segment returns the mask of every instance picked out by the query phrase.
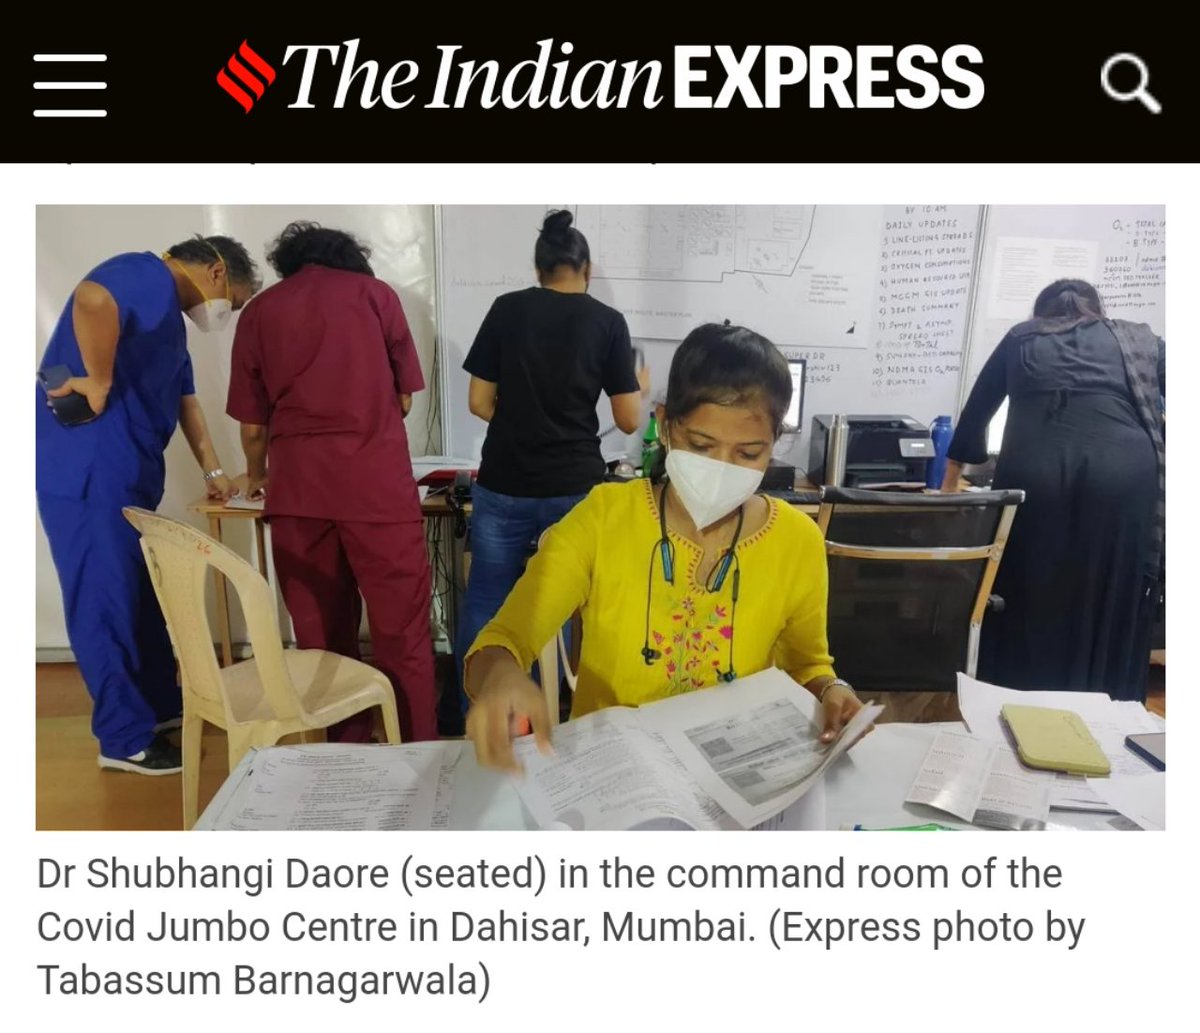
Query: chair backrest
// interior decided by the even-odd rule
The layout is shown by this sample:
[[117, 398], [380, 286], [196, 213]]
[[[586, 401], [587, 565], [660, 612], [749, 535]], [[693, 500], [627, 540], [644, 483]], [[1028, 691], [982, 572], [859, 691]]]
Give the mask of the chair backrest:
[[[141, 535], [141, 544], [155, 590], [179, 661], [186, 692], [223, 707], [230, 726], [263, 718], [257, 702], [251, 699], [230, 700], [224, 691], [204, 596], [212, 567], [228, 579], [240, 601], [265, 698], [275, 719], [292, 719], [303, 713], [285, 664], [273, 593], [265, 579], [252, 565], [218, 542], [189, 525], [143, 509], [128, 507], [122, 512]], [[252, 706], [258, 713], [240, 712]]]
[[864, 690], [954, 690], [956, 671], [974, 672], [981, 623], [1016, 509], [1025, 493], [1016, 490], [926, 495], [824, 487], [817, 521], [825, 536], [830, 578], [828, 629], [830, 646], [839, 674]]
[[559, 634], [546, 643], [539, 654], [537, 661], [539, 681], [543, 692], [551, 724], [556, 725], [560, 723], [560, 653], [558, 641]]
[[[578, 674], [572, 667], [570, 657], [561, 627], [556, 632], [553, 638], [542, 647], [538, 659], [538, 668], [539, 680], [544, 693], [552, 724], [560, 724], [561, 708], [561, 684], [564, 679], [573, 696], [577, 686]], [[540, 548], [548, 532], [543, 532], [535, 544]], [[581, 630], [577, 627], [575, 633], [579, 634]]]

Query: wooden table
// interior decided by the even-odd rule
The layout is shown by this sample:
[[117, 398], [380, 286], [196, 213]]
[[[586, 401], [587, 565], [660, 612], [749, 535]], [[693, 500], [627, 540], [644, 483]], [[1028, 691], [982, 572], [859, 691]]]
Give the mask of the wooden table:
[[[223, 542], [222, 525], [224, 520], [249, 520], [253, 523], [258, 557], [258, 568], [264, 579], [268, 577], [268, 572], [263, 511], [229, 507], [225, 503], [204, 497], [191, 504], [189, 510], [207, 516], [209, 535], [219, 542]], [[221, 666], [232, 665], [232, 634], [229, 609], [227, 584], [224, 576], [214, 568], [218, 627], [221, 638]]]
[[[225, 520], [251, 521], [254, 529], [258, 559], [258, 570], [265, 579], [269, 579], [264, 515], [263, 510], [230, 507], [224, 503], [204, 497], [193, 502], [188, 509], [207, 517], [209, 535], [219, 542], [223, 542], [223, 524]], [[233, 663], [232, 644], [232, 632], [226, 578], [214, 568], [218, 629], [220, 637], [222, 667]], [[422, 512], [426, 519], [448, 519], [456, 515], [445, 494], [431, 495], [422, 501]], [[464, 511], [470, 512], [469, 502]]]

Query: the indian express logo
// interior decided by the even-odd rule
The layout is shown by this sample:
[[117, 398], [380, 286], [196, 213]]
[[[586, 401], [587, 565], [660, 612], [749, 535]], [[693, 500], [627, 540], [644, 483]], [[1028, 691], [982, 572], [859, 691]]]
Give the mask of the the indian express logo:
[[403, 58], [390, 63], [360, 56], [360, 39], [334, 44], [288, 45], [281, 63], [297, 86], [287, 107], [291, 109], [527, 109], [772, 109], [799, 100], [811, 108], [974, 108], [984, 99], [983, 54], [971, 44], [958, 44], [939, 50], [924, 44], [858, 46], [854, 48], [830, 45], [675, 46], [668, 59], [580, 59], [571, 41], [539, 40], [529, 58], [506, 62], [470, 53], [462, 44], [437, 45], [435, 55]]
[[261, 99], [267, 89], [276, 79], [276, 71], [269, 63], [250, 47], [249, 42], [245, 40], [216, 75], [216, 83], [249, 114], [257, 100]]

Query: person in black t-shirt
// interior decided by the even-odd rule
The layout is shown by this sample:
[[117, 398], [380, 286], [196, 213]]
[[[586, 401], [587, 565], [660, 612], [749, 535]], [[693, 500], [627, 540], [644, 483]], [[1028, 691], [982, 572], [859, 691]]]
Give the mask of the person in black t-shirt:
[[470, 375], [469, 410], [489, 424], [477, 481], [472, 496], [471, 565], [456, 651], [460, 662], [485, 624], [494, 617], [518, 579], [542, 532], [563, 517], [606, 473], [598, 433], [597, 404], [602, 391], [609, 396], [615, 425], [627, 435], [640, 427], [643, 396], [650, 392], [647, 374], [636, 370], [628, 327], [621, 313], [589, 296], [590, 252], [585, 236], [573, 226], [569, 210], [548, 213], [536, 243], [535, 262], [539, 285], [496, 298], [477, 335], [463, 367]]

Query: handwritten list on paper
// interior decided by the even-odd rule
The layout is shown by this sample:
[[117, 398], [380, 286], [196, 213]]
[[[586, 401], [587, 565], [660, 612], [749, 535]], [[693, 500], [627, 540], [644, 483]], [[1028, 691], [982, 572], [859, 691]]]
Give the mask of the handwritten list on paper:
[[806, 363], [805, 376], [805, 384], [806, 390], [834, 384], [843, 374], [843, 368], [849, 369], [849, 363], [853, 358], [853, 353], [847, 348], [814, 349], [794, 348], [783, 348], [782, 352], [787, 360], [803, 359]]
[[952, 395], [960, 370], [965, 316], [970, 296], [978, 213], [976, 206], [890, 206], [886, 209], [879, 267], [871, 384], [873, 397], [882, 398], [923, 394], [932, 399]]
[[1113, 228], [1117, 235], [1117, 243], [1108, 245], [1102, 253], [1097, 286], [1109, 316], [1147, 323], [1158, 333], [1164, 332], [1165, 314], [1161, 301], [1165, 288], [1166, 236], [1164, 218], [1139, 218], [1116, 222]]

